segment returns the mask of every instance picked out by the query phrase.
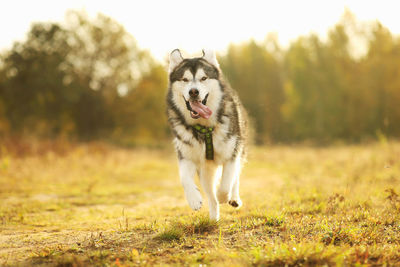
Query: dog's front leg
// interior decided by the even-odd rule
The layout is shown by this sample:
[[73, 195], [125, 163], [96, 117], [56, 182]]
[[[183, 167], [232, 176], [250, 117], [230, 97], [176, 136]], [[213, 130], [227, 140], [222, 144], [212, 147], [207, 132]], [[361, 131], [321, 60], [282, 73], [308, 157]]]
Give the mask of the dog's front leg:
[[216, 183], [217, 181], [216, 176], [218, 167], [213, 165], [215, 164], [207, 164], [201, 168], [200, 173], [200, 180], [202, 187], [208, 198], [209, 208], [210, 219], [213, 220], [218, 221], [219, 219], [219, 204], [216, 195]]
[[236, 157], [234, 160], [226, 162], [223, 166], [223, 171], [220, 186], [218, 190], [218, 199], [220, 203], [225, 203], [227, 202], [234, 207], [239, 207], [243, 204], [239, 196], [239, 178], [241, 165], [240, 161], [240, 157]]
[[200, 193], [199, 190], [194, 182], [194, 178], [196, 171], [196, 166], [192, 161], [185, 159], [183, 159], [179, 161], [179, 170], [181, 182], [184, 189], [187, 200], [189, 205], [192, 209], [196, 211], [200, 209], [202, 205], [202, 198]]

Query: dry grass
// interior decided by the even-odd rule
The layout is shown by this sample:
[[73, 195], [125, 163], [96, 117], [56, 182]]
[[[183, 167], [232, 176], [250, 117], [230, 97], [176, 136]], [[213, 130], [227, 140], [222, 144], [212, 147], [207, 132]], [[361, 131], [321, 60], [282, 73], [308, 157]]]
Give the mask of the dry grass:
[[86, 266], [91, 265], [118, 266], [151, 265], [275, 266], [279, 265], [296, 266], [324, 265], [331, 266], [351, 266], [400, 265], [400, 142], [378, 144], [321, 148], [301, 147], [276, 147], [254, 148], [242, 175], [241, 189], [244, 206], [238, 211], [224, 204], [221, 211], [222, 220], [217, 224], [207, 220], [207, 210], [203, 207], [199, 213], [192, 212], [186, 203], [179, 182], [176, 160], [173, 152], [161, 150], [123, 150], [99, 144], [85, 145], [64, 145], [42, 149], [18, 148], [15, 153], [9, 145], [0, 147], [0, 265]]

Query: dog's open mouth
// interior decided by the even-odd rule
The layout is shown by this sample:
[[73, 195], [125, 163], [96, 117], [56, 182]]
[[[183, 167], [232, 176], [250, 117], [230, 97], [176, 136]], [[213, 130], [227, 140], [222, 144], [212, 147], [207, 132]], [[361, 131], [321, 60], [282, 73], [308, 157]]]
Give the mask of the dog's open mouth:
[[208, 93], [202, 101], [198, 100], [190, 100], [188, 101], [185, 99], [186, 104], [187, 108], [190, 112], [190, 114], [193, 119], [197, 119], [201, 117], [207, 119], [211, 116], [212, 112], [210, 108], [206, 106], [208, 95]]

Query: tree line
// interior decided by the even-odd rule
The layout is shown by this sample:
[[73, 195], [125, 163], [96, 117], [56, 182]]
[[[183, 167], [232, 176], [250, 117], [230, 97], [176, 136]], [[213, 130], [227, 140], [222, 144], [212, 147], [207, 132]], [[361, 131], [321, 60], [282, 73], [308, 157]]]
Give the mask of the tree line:
[[[166, 66], [154, 60], [149, 52], [139, 48], [134, 39], [122, 26], [112, 19], [101, 14], [91, 20], [84, 13], [68, 12], [65, 23], [37, 23], [32, 25], [25, 41], [15, 43], [12, 48], [0, 54], [0, 136], [31, 135], [45, 138], [64, 137], [82, 140], [104, 139], [123, 144], [154, 144], [170, 138], [165, 113], [165, 96], [167, 89], [167, 79]], [[297, 38], [285, 49], [280, 46], [275, 36], [269, 34], [263, 42], [250, 41], [230, 46], [218, 59], [227, 79], [237, 91], [252, 120], [256, 144], [309, 141], [327, 144], [337, 140], [356, 142], [384, 136], [395, 138], [400, 137], [400, 39], [378, 22], [361, 24], [351, 14], [347, 13], [330, 31], [325, 39], [313, 34]]]

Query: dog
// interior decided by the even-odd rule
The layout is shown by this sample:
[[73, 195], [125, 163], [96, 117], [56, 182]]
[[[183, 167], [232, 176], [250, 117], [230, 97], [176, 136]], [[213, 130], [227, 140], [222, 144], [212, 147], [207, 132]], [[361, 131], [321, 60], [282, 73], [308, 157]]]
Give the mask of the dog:
[[243, 205], [239, 195], [239, 178], [242, 165], [245, 159], [248, 130], [247, 114], [241, 103], [237, 94], [224, 79], [214, 51], [210, 50], [203, 50], [203, 56], [194, 58], [183, 58], [180, 51], [176, 49], [171, 52], [169, 60], [169, 86], [167, 96], [167, 111], [168, 121], [174, 137], [173, 141], [178, 158], [180, 179], [189, 205], [195, 212], [202, 207], [203, 200], [200, 192], [194, 181], [197, 172], [201, 185], [208, 199], [210, 220], [218, 221], [220, 217], [219, 212], [219, 204], [228, 203], [236, 209]]

